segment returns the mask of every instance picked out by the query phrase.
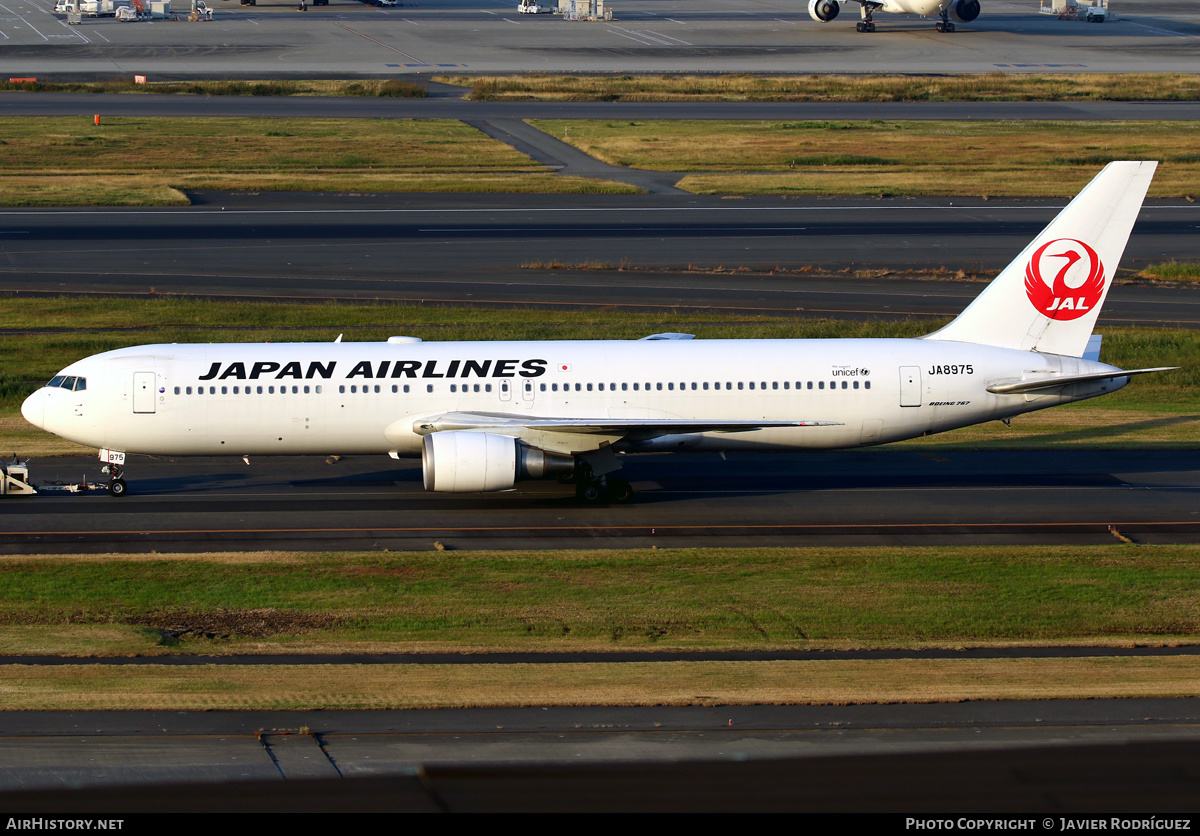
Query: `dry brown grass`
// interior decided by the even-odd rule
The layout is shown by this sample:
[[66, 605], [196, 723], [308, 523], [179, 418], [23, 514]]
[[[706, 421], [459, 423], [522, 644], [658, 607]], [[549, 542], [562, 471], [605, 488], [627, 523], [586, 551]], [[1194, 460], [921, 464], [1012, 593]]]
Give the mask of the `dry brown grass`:
[[620, 76], [545, 74], [517, 76], [441, 76], [435, 80], [473, 88], [468, 98], [483, 100], [624, 101], [1002, 101], [1194, 100], [1200, 97], [1200, 84], [1192, 73], [1129, 74], [1056, 74], [1051, 76], [1021, 75], [996, 72], [988, 74], [905, 76], [877, 75], [851, 75], [761, 76], [740, 74], [726, 75], [624, 75]]
[[[683, 189], [710, 193], [933, 194], [1072, 196], [1109, 160], [1154, 159], [1162, 161], [1150, 192], [1155, 196], [1194, 196], [1200, 192], [1200, 156], [1195, 150], [1200, 139], [1200, 122], [889, 122], [538, 121], [532, 124], [611, 164], [664, 171], [693, 172], [678, 184]], [[930, 153], [940, 147], [947, 153]]]
[[977, 700], [1141, 698], [1196, 697], [1200, 688], [1200, 659], [1193, 657], [1133, 658], [748, 662], [650, 662], [585, 664], [294, 666], [63, 666], [47, 667], [7, 666], [0, 668], [0, 699], [8, 710], [163, 710], [358, 709], [582, 705], [699, 705], [911, 703]]

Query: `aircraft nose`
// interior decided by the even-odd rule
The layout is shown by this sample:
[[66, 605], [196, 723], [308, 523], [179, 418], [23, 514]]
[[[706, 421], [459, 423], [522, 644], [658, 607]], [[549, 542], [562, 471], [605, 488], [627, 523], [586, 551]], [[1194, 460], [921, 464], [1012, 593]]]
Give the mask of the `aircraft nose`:
[[44, 429], [44, 406], [45, 402], [44, 389], [40, 389], [29, 396], [23, 403], [21, 408], [21, 412], [26, 421], [40, 429]]

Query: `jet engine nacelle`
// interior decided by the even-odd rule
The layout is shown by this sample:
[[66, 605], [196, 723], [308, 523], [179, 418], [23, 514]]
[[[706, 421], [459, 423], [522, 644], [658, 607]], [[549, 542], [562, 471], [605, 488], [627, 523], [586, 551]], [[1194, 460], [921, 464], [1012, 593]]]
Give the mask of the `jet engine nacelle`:
[[[810, 16], [815, 20], [821, 22], [830, 22], [836, 18], [840, 10], [840, 6], [838, 0], [809, 0], [809, 4], [808, 8]], [[959, 0], [961, 3], [965, 0]]]
[[979, 0], [957, 0], [951, 6], [949, 10], [952, 16], [957, 20], [961, 22], [970, 22], [975, 20], [979, 15], [981, 11], [981, 6]]
[[423, 482], [426, 490], [442, 492], [481, 492], [507, 490], [520, 480], [574, 473], [574, 460], [572, 456], [550, 452], [527, 446], [514, 437], [492, 433], [460, 431], [434, 432], [424, 437], [422, 455]]

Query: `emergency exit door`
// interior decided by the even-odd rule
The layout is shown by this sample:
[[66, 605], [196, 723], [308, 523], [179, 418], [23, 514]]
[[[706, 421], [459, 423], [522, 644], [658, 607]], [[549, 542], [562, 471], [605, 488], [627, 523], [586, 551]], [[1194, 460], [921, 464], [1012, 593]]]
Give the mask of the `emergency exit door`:
[[906, 366], [900, 368], [900, 407], [920, 407], [922, 403], [921, 380], [920, 366]]
[[156, 377], [155, 372], [138, 372], [133, 374], [133, 413], [154, 413], [156, 409], [155, 387]]

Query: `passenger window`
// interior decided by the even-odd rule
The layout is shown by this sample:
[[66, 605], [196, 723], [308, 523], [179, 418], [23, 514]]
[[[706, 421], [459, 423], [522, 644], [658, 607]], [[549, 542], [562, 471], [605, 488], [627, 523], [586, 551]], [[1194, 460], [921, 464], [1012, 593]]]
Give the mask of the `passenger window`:
[[546, 384], [541, 382], [540, 387], [540, 391], [545, 392], [546, 390]]
[[306, 394], [310, 394], [310, 387], [306, 384], [303, 388], [303, 392]]
[[813, 388], [813, 382], [808, 380], [807, 385], [807, 389], [812, 390]]
[[315, 393], [317, 394], [321, 394], [322, 392], [322, 386], [318, 384], [315, 388]]
[[635, 382], [634, 384], [633, 382], [633, 387], [634, 391], [639, 391], [639, 384]]
[[663, 390], [663, 386], [661, 382], [657, 383], [656, 384], [656, 389], [657, 391], [661, 391]]
[[844, 380], [841, 383], [841, 388], [844, 390], [848, 388], [848, 382]]
[[[818, 389], [819, 389], [823, 390], [825, 388], [825, 384], [823, 380], [818, 383]], [[810, 387], [811, 389], [811, 385], [810, 383]]]
[[857, 380], [853, 382], [853, 389], [858, 389], [859, 387], [859, 380], [858, 382]]
[[339, 389], [339, 393], [345, 393], [345, 386], [340, 384]]
[[869, 390], [871, 387], [871, 382], [869, 381], [865, 381], [864, 384], [864, 388]]
[[407, 393], [406, 394], [410, 392], [410, 387], [408, 384], [404, 384], [403, 387], [403, 393]]
[[434, 390], [434, 388], [433, 384], [427, 384], [427, 392], [431, 394]]
[[742, 390], [743, 388], [743, 382], [739, 381], [737, 385], [738, 390]]
[[456, 384], [451, 384], [450, 387], [450, 392], [452, 393], [456, 393], [457, 391]]
[[392, 388], [392, 393], [398, 393], [398, 385], [394, 384], [393, 384], [391, 388]]
[[174, 387], [173, 391], [175, 395], [179, 395], [181, 392], [180, 387]]
[[191, 395], [193, 390], [192, 391], [192, 387], [188, 386], [187, 388], [186, 386], [186, 393], [187, 395]]
[[228, 389], [226, 386], [222, 386], [221, 389], [221, 394], [228, 394]]
[[587, 391], [589, 391], [589, 392], [593, 390], [593, 384], [589, 382], [586, 386]]
[[262, 393], [263, 395], [263, 388], [261, 385], [256, 387], [256, 393], [261, 395]]
[[621, 385], [621, 390], [624, 391], [628, 391], [628, 383], [624, 381]]

